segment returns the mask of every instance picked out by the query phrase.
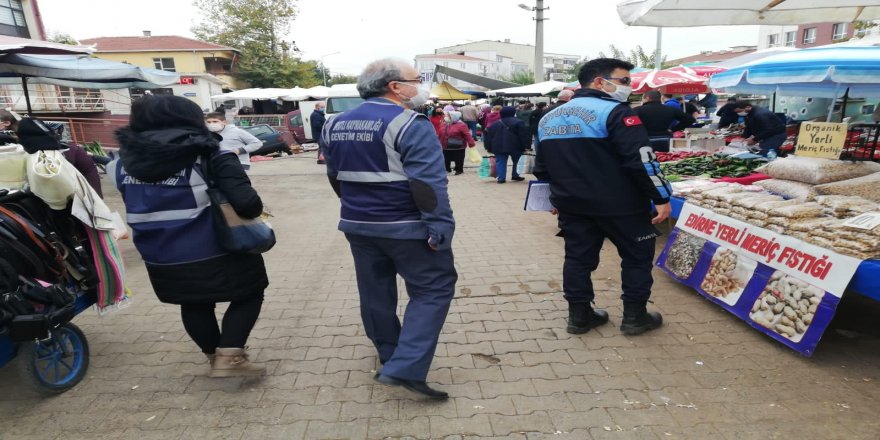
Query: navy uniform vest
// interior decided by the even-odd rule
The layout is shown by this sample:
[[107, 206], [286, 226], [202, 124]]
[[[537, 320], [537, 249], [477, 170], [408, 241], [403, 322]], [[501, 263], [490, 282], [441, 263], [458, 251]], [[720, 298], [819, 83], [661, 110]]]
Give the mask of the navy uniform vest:
[[341, 227], [348, 223], [393, 224], [403, 226], [411, 223], [413, 228], [423, 229], [421, 214], [413, 198], [408, 177], [404, 171], [400, 153], [397, 145], [399, 136], [419, 114], [392, 103], [381, 101], [368, 101], [357, 107], [343, 113], [330, 120], [325, 127], [324, 140], [331, 152], [329, 160], [337, 171], [336, 179], [340, 182], [341, 202]]
[[195, 262], [213, 258], [226, 254], [219, 246], [213, 224], [206, 184], [199, 161], [161, 181], [152, 183], [143, 182], [128, 174], [117, 159], [108, 165], [108, 174], [122, 195], [127, 211], [127, 223], [132, 227], [134, 244], [146, 263], [153, 265], [169, 265]]

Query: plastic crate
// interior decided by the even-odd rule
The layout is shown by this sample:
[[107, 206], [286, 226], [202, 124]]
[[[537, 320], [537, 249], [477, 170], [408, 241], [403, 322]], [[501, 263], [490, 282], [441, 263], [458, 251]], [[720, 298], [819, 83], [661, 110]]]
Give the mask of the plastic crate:
[[845, 144], [840, 158], [845, 160], [860, 161], [880, 161], [877, 144], [880, 139], [880, 124], [856, 124], [849, 127]]

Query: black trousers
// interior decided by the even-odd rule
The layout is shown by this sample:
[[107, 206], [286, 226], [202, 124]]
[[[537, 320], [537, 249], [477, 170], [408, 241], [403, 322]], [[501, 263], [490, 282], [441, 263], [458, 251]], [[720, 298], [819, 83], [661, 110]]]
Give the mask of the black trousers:
[[558, 219], [565, 239], [565, 257], [563, 269], [563, 289], [565, 299], [570, 303], [591, 303], [595, 296], [590, 274], [597, 269], [600, 261], [600, 252], [604, 241], [607, 237], [616, 247], [621, 260], [622, 301], [645, 305], [651, 294], [653, 261], [655, 249], [655, 242], [659, 232], [651, 223], [649, 214], [609, 217], [575, 215], [559, 212]]
[[452, 150], [446, 149], [448, 150], [443, 150], [445, 162], [445, 166], [447, 171], [448, 172], [452, 171], [451, 167], [451, 163], [455, 161], [455, 173], [462, 173], [464, 164], [465, 154], [465, 149], [456, 149]]
[[232, 301], [222, 319], [222, 332], [215, 315], [216, 303], [192, 304], [181, 304], [181, 314], [184, 327], [187, 332], [204, 353], [209, 354], [214, 353], [216, 348], [244, 348], [250, 333], [258, 319], [263, 301], [263, 292], [247, 299], [238, 301]]

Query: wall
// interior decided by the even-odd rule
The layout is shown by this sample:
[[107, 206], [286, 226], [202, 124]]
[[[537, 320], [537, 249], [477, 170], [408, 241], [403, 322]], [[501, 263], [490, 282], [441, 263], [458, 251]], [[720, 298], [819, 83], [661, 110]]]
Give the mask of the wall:
[[[796, 42], [796, 48], [804, 48], [815, 47], [830, 44], [834, 42], [832, 39], [834, 23], [816, 23], [814, 24], [802, 25], [798, 26], [798, 30]], [[810, 44], [804, 44], [803, 39], [804, 31], [809, 28], [816, 28], [816, 38], [814, 43]], [[851, 23], [847, 23], [847, 37], [852, 37], [853, 33], [853, 27]]]
[[435, 49], [435, 53], [456, 53], [470, 51], [491, 51], [496, 52], [500, 55], [510, 57], [515, 62], [520, 62], [528, 65], [529, 70], [534, 70], [534, 55], [535, 51], [534, 46], [514, 43], [507, 43], [495, 41], [483, 41], [463, 44], [440, 49]]
[[[181, 74], [192, 73], [206, 73], [204, 58], [209, 57], [213, 54], [220, 58], [233, 59], [234, 53], [230, 51], [219, 51], [215, 52], [199, 51], [156, 51], [154, 52], [100, 52], [95, 54], [96, 57], [113, 61], [124, 62], [143, 67], [154, 68], [153, 58], [174, 58], [176, 72]], [[230, 87], [237, 89], [244, 88], [245, 83], [229, 75], [215, 75], [228, 82]]]
[[42, 27], [35, 13], [33, 6], [33, 2], [30, 0], [22, 0], [22, 7], [29, 34], [30, 34], [30, 39], [39, 40], [45, 40], [46, 36], [40, 34], [40, 28]]
[[[759, 26], [759, 34], [757, 44], [759, 50], [769, 48], [769, 35], [774, 34], [778, 34], [779, 42], [778, 46], [784, 46], [785, 42], [785, 33], [791, 31], [797, 31], [799, 26]], [[797, 42], [797, 36], [796, 34], [795, 42]]]

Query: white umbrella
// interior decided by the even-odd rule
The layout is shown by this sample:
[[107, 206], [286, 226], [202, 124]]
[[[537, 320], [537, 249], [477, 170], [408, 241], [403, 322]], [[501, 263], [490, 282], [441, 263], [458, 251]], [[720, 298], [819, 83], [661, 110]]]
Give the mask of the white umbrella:
[[554, 92], [563, 90], [566, 84], [558, 81], [546, 81], [542, 82], [523, 86], [500, 89], [486, 92], [489, 95], [525, 96], [542, 96]]
[[688, 27], [718, 25], [786, 25], [825, 22], [847, 22], [880, 19], [880, 0], [749, 0], [719, 1], [693, 0], [627, 0], [617, 5], [620, 18], [625, 24], [635, 26], [678, 27]]
[[23, 54], [40, 54], [45, 55], [56, 54], [89, 54], [95, 51], [93, 46], [76, 46], [58, 43], [16, 37], [10, 36], [0, 35], [0, 54], [8, 54], [12, 53]]
[[262, 100], [278, 99], [279, 97], [298, 92], [294, 89], [278, 88], [249, 88], [218, 95], [213, 95], [211, 99], [221, 99], [228, 100], [239, 99]]
[[762, 49], [739, 56], [715, 63], [713, 65], [726, 68], [728, 69], [738, 67], [745, 64], [774, 55], [797, 50], [795, 47], [774, 47], [772, 48]]
[[318, 85], [307, 89], [296, 87], [297, 91], [285, 96], [280, 98], [287, 101], [298, 101], [310, 99], [325, 99], [328, 97], [329, 87], [322, 86]]

